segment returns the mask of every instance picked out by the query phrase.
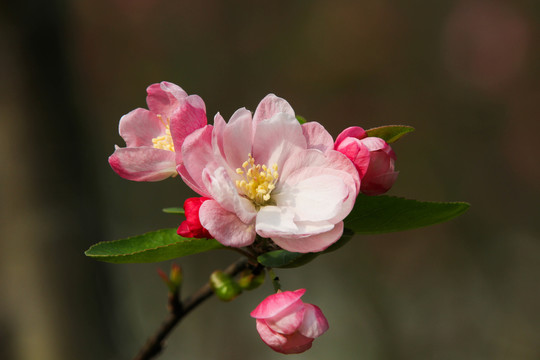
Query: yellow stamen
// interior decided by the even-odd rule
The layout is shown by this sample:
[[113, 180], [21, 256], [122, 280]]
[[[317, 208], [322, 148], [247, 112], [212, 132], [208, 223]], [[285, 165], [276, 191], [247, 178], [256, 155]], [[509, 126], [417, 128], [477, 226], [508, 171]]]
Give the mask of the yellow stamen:
[[271, 198], [270, 194], [274, 188], [279, 176], [277, 163], [270, 168], [265, 165], [256, 164], [251, 154], [248, 154], [248, 160], [243, 163], [241, 168], [236, 169], [237, 174], [242, 175], [242, 179], [236, 181], [236, 186], [241, 193], [251, 200], [258, 206], [266, 205]]
[[157, 115], [157, 116], [161, 122], [165, 125], [165, 135], [159, 136], [155, 138], [152, 139], [153, 147], [157, 149], [160, 149], [170, 151], [175, 151], [170, 129], [170, 120], [168, 117], [165, 122], [160, 114]]

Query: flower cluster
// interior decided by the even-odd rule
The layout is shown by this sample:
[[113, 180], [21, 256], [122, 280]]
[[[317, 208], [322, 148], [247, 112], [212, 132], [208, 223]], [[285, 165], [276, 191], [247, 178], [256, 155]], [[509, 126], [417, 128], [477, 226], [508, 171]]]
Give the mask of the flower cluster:
[[[202, 197], [188, 199], [184, 204], [186, 219], [177, 230], [180, 236], [196, 238], [213, 238], [227, 247], [249, 247], [261, 238], [275, 246], [293, 252], [305, 253], [323, 251], [342, 237], [344, 228], [343, 221], [352, 209], [358, 194], [377, 195], [388, 191], [395, 181], [398, 173], [394, 169], [395, 153], [383, 139], [369, 136], [362, 128], [352, 127], [345, 130], [334, 140], [325, 128], [317, 122], [299, 123], [289, 102], [272, 94], [267, 95], [259, 104], [253, 114], [245, 108], [238, 109], [227, 122], [219, 113], [215, 115], [213, 125], [208, 124], [204, 102], [198, 95], [189, 95], [177, 85], [165, 82], [148, 86], [147, 109], [135, 109], [121, 118], [118, 131], [127, 144], [124, 148], [117, 147], [109, 159], [110, 166], [122, 177], [136, 181], [156, 181], [179, 175], [185, 183]], [[300, 299], [305, 290], [277, 292], [265, 300], [251, 313], [257, 320], [257, 328], [264, 342], [277, 351], [285, 353], [298, 353], [308, 349], [314, 339], [326, 331], [329, 325], [318, 307], [303, 303]]]

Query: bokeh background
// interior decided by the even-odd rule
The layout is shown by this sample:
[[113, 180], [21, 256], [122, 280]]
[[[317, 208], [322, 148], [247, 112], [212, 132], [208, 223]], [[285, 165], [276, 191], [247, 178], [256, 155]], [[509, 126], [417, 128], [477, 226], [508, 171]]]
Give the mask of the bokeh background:
[[[166, 290], [156, 274], [157, 266], [167, 270], [170, 264], [108, 265], [84, 257], [83, 253], [91, 244], [178, 225], [182, 218], [161, 212], [161, 207], [178, 206], [192, 194], [178, 178], [156, 183], [134, 183], [119, 178], [106, 164], [114, 144], [125, 145], [117, 132], [119, 117], [137, 107], [145, 107], [146, 86], [166, 79], [205, 99], [210, 120], [218, 110], [227, 118], [239, 107], [251, 109], [270, 91], [288, 100], [299, 115], [324, 124], [335, 137], [345, 127], [357, 125], [367, 128], [388, 124], [407, 124], [417, 129], [394, 145], [401, 174], [390, 194], [432, 201], [469, 201], [473, 205], [465, 215], [448, 223], [402, 233], [356, 237], [342, 250], [319, 258], [301, 269], [277, 271], [286, 289], [308, 288], [304, 300], [321, 306], [330, 322], [331, 331], [315, 341], [313, 349], [295, 359], [540, 359], [540, 210], [540, 164], [537, 143], [540, 130], [540, 3], [535, 0], [327, 0], [295, 1], [211, 0], [189, 1], [157, 0], [3, 0], [0, 9], [0, 358], [25, 360], [92, 359], [130, 359], [166, 315]], [[187, 317], [174, 332], [161, 359], [282, 359], [260, 341], [249, 313], [271, 290], [268, 284], [226, 305], [213, 298]], [[200, 287], [212, 270], [224, 267], [236, 258], [233, 253], [216, 252], [178, 259], [185, 272], [185, 295]]]

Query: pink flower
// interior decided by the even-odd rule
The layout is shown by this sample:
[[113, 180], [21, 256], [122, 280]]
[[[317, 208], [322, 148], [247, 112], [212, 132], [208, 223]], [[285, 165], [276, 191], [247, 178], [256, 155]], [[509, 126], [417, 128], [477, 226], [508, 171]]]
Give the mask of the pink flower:
[[180, 148], [186, 136], [207, 124], [204, 101], [197, 95], [189, 95], [177, 85], [167, 82], [163, 82], [150, 85], [147, 89], [147, 102], [149, 110], [138, 108], [120, 118], [119, 133], [126, 143], [126, 148], [115, 147], [115, 151], [109, 158], [109, 162], [114, 171], [123, 178], [136, 181], [158, 181], [177, 174], [176, 167], [182, 160], [180, 151], [174, 151]]
[[312, 122], [301, 125], [296, 119], [293, 110], [285, 100], [270, 94], [261, 101], [254, 114], [243, 108], [236, 111], [227, 124], [219, 113], [215, 116], [214, 124], [196, 130], [186, 137], [181, 149], [183, 161], [177, 168], [184, 181], [195, 191], [201, 195], [213, 199], [202, 203], [199, 213], [201, 223], [215, 239], [227, 246], [240, 247], [250, 245], [257, 235], [271, 239], [283, 249], [299, 252], [313, 252], [322, 251], [340, 238], [343, 231], [343, 220], [351, 211], [360, 187], [359, 177], [352, 163], [340, 152], [333, 150], [333, 138], [319, 123]]
[[189, 238], [205, 238], [210, 239], [212, 237], [206, 229], [201, 225], [199, 217], [199, 211], [202, 204], [206, 201], [211, 199], [204, 197], [196, 197], [192, 198], [185, 199], [184, 206], [186, 220], [182, 222], [177, 231], [178, 235]]
[[328, 330], [329, 326], [327, 321], [320, 308], [314, 305], [303, 303], [300, 299], [305, 292], [305, 288], [294, 291], [279, 292], [266, 298], [251, 312], [251, 316], [256, 319], [256, 327], [262, 340], [275, 351], [286, 354], [293, 354], [303, 352], [311, 348], [313, 340], [321, 335]]
[[345, 154], [354, 164], [361, 178], [361, 186], [360, 191], [367, 195], [378, 195], [387, 192], [392, 186], [397, 178], [398, 172], [394, 170], [394, 164], [396, 159], [396, 155], [392, 149], [383, 139], [376, 137], [368, 137], [365, 131], [360, 127], [349, 127], [342, 132], [338, 137], [335, 143], [335, 150]]

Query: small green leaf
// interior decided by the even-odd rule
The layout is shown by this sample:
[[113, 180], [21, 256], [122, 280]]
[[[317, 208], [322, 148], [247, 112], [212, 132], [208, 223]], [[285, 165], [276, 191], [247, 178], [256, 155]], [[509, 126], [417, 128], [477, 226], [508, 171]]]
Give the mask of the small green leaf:
[[183, 208], [181, 207], [168, 207], [170, 208], [165, 208], [161, 210], [165, 213], [176, 214], [185, 214], [185, 212]]
[[373, 234], [393, 232], [417, 228], [426, 226], [446, 221], [458, 216], [465, 212], [471, 206], [467, 203], [463, 202], [425, 202], [389, 196], [368, 196], [361, 194], [357, 197], [355, 205], [352, 211], [345, 220], [345, 226], [350, 229], [359, 234]]
[[303, 117], [299, 115], [296, 115], [296, 118], [300, 124], [303, 124], [307, 122], [307, 120]]
[[392, 143], [396, 141], [403, 136], [408, 133], [414, 131], [413, 127], [402, 125], [390, 125], [386, 126], [383, 126], [370, 129], [365, 131], [369, 137], [378, 137], [384, 139], [388, 143]]
[[225, 248], [220, 243], [213, 239], [184, 238], [176, 234], [177, 229], [164, 229], [124, 239], [98, 243], [90, 247], [85, 253], [85, 255], [101, 261], [116, 263], [141, 263], [158, 262], [203, 252], [211, 250]]
[[260, 255], [257, 259], [259, 263], [265, 266], [273, 268], [293, 268], [305, 265], [313, 260], [320, 255], [335, 251], [336, 250], [348, 242], [354, 234], [351, 230], [345, 229], [341, 238], [335, 243], [322, 252], [312, 253], [304, 253], [290, 252], [286, 250], [276, 250]]

